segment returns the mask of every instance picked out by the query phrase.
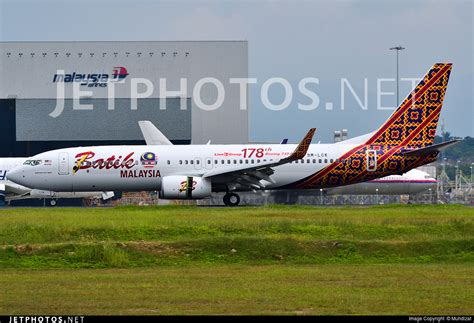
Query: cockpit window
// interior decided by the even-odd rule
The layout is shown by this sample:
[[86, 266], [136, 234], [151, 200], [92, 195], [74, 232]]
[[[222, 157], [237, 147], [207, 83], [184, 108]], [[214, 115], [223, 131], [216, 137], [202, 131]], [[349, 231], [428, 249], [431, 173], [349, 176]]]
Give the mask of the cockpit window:
[[41, 160], [26, 160], [23, 165], [25, 165], [36, 166], [41, 164]]

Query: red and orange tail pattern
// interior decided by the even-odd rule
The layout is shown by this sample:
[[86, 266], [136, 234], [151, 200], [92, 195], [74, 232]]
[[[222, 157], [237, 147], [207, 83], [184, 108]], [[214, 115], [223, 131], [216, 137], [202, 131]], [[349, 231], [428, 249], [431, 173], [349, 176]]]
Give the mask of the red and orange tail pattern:
[[412, 148], [421, 148], [433, 144], [440, 113], [447, 87], [452, 66], [450, 63], [438, 63], [432, 67], [422, 80], [390, 117], [387, 121], [365, 144], [370, 145], [408, 146]]
[[[437, 153], [421, 157], [408, 157], [403, 154], [405, 148], [422, 148], [433, 144], [435, 134], [441, 109], [446, 91], [452, 64], [441, 63], [433, 66], [422, 80], [384, 124], [366, 143], [357, 146], [344, 154], [338, 159], [323, 169], [297, 182], [288, 185], [284, 188], [310, 188], [327, 187], [352, 184], [407, 171], [413, 168], [436, 160]], [[367, 166], [367, 159], [376, 152], [377, 163], [375, 169], [371, 170]]]

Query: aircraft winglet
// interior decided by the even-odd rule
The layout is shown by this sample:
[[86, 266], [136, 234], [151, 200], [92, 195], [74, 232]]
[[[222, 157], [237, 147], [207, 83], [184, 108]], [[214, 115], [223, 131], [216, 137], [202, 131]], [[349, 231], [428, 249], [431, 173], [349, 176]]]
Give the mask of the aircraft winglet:
[[311, 128], [307, 133], [303, 139], [298, 145], [296, 149], [294, 151], [289, 157], [284, 159], [296, 160], [303, 158], [306, 154], [307, 152], [313, 137], [316, 131], [316, 128]]

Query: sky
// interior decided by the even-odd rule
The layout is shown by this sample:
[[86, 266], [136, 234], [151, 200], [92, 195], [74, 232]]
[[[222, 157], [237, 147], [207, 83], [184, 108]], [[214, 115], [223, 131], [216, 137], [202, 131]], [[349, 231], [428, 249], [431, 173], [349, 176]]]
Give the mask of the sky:
[[[62, 0], [0, 0], [0, 41], [59, 41], [128, 40], [132, 41], [189, 40], [247, 40], [249, 48], [249, 77], [257, 78], [257, 84], [249, 86], [249, 137], [251, 141], [279, 142], [284, 137], [296, 143], [310, 127], [317, 127], [316, 141], [331, 142], [334, 130], [348, 129], [350, 137], [376, 130], [394, 110], [377, 110], [377, 79], [396, 78], [396, 54], [388, 49], [401, 44], [405, 48], [399, 55], [399, 78], [421, 78], [436, 62], [453, 62], [453, 68], [441, 116], [447, 131], [456, 136], [474, 136], [474, 82], [474, 33], [473, 20], [474, 2], [469, 0], [432, 1], [428, 0], [400, 1], [353, 0], [339, 1], [182, 1]], [[289, 107], [281, 111], [273, 111], [263, 106], [260, 94], [263, 82], [272, 77], [281, 77], [289, 80], [294, 95]], [[320, 106], [309, 111], [298, 110], [298, 103], [306, 104], [311, 101], [298, 91], [298, 82], [305, 77], [317, 78], [320, 83], [309, 86], [320, 98]], [[368, 108], [363, 111], [346, 86], [345, 107], [341, 109], [341, 78], [347, 79], [359, 97], [364, 98], [365, 79], [367, 79]], [[283, 87], [276, 85], [269, 90], [270, 102], [277, 104], [283, 101]], [[400, 99], [404, 98], [411, 90], [411, 82], [400, 80]], [[396, 102], [396, 95], [382, 97], [382, 105], [394, 108]], [[383, 83], [383, 92], [396, 92], [396, 85], [395, 81]], [[326, 110], [326, 102], [332, 103], [332, 110]]]

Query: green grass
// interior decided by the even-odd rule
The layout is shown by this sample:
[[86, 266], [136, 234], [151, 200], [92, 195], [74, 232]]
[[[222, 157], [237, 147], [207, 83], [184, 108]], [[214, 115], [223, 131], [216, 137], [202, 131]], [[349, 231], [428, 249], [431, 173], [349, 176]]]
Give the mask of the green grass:
[[468, 314], [474, 303], [474, 208], [461, 206], [411, 206], [342, 207], [292, 207], [284, 206], [235, 208], [167, 207], [122, 207], [110, 209], [78, 208], [37, 209], [21, 208], [0, 210], [0, 285], [5, 292], [0, 299], [0, 314], [65, 313], [110, 314], [210, 314], [225, 313], [238, 314], [441, 314], [445, 313]]
[[268, 264], [273, 263], [303, 264], [358, 263], [461, 263], [474, 261], [474, 208], [458, 206], [427, 206], [351, 208], [279, 207], [225, 209], [217, 208], [175, 207], [131, 207], [107, 209], [11, 209], [2, 211], [0, 218], [0, 268], [115, 268], [204, 263]]
[[289, 314], [293, 315], [328, 314], [345, 314], [472, 315], [473, 295], [473, 271], [471, 265], [431, 265], [314, 265], [292, 266], [286, 265], [254, 266], [232, 265], [169, 267], [160, 267], [143, 269], [57, 270], [4, 270], [0, 276], [2, 295], [0, 299], [0, 312], [9, 315], [44, 314], [112, 314], [135, 315], [184, 314]]

